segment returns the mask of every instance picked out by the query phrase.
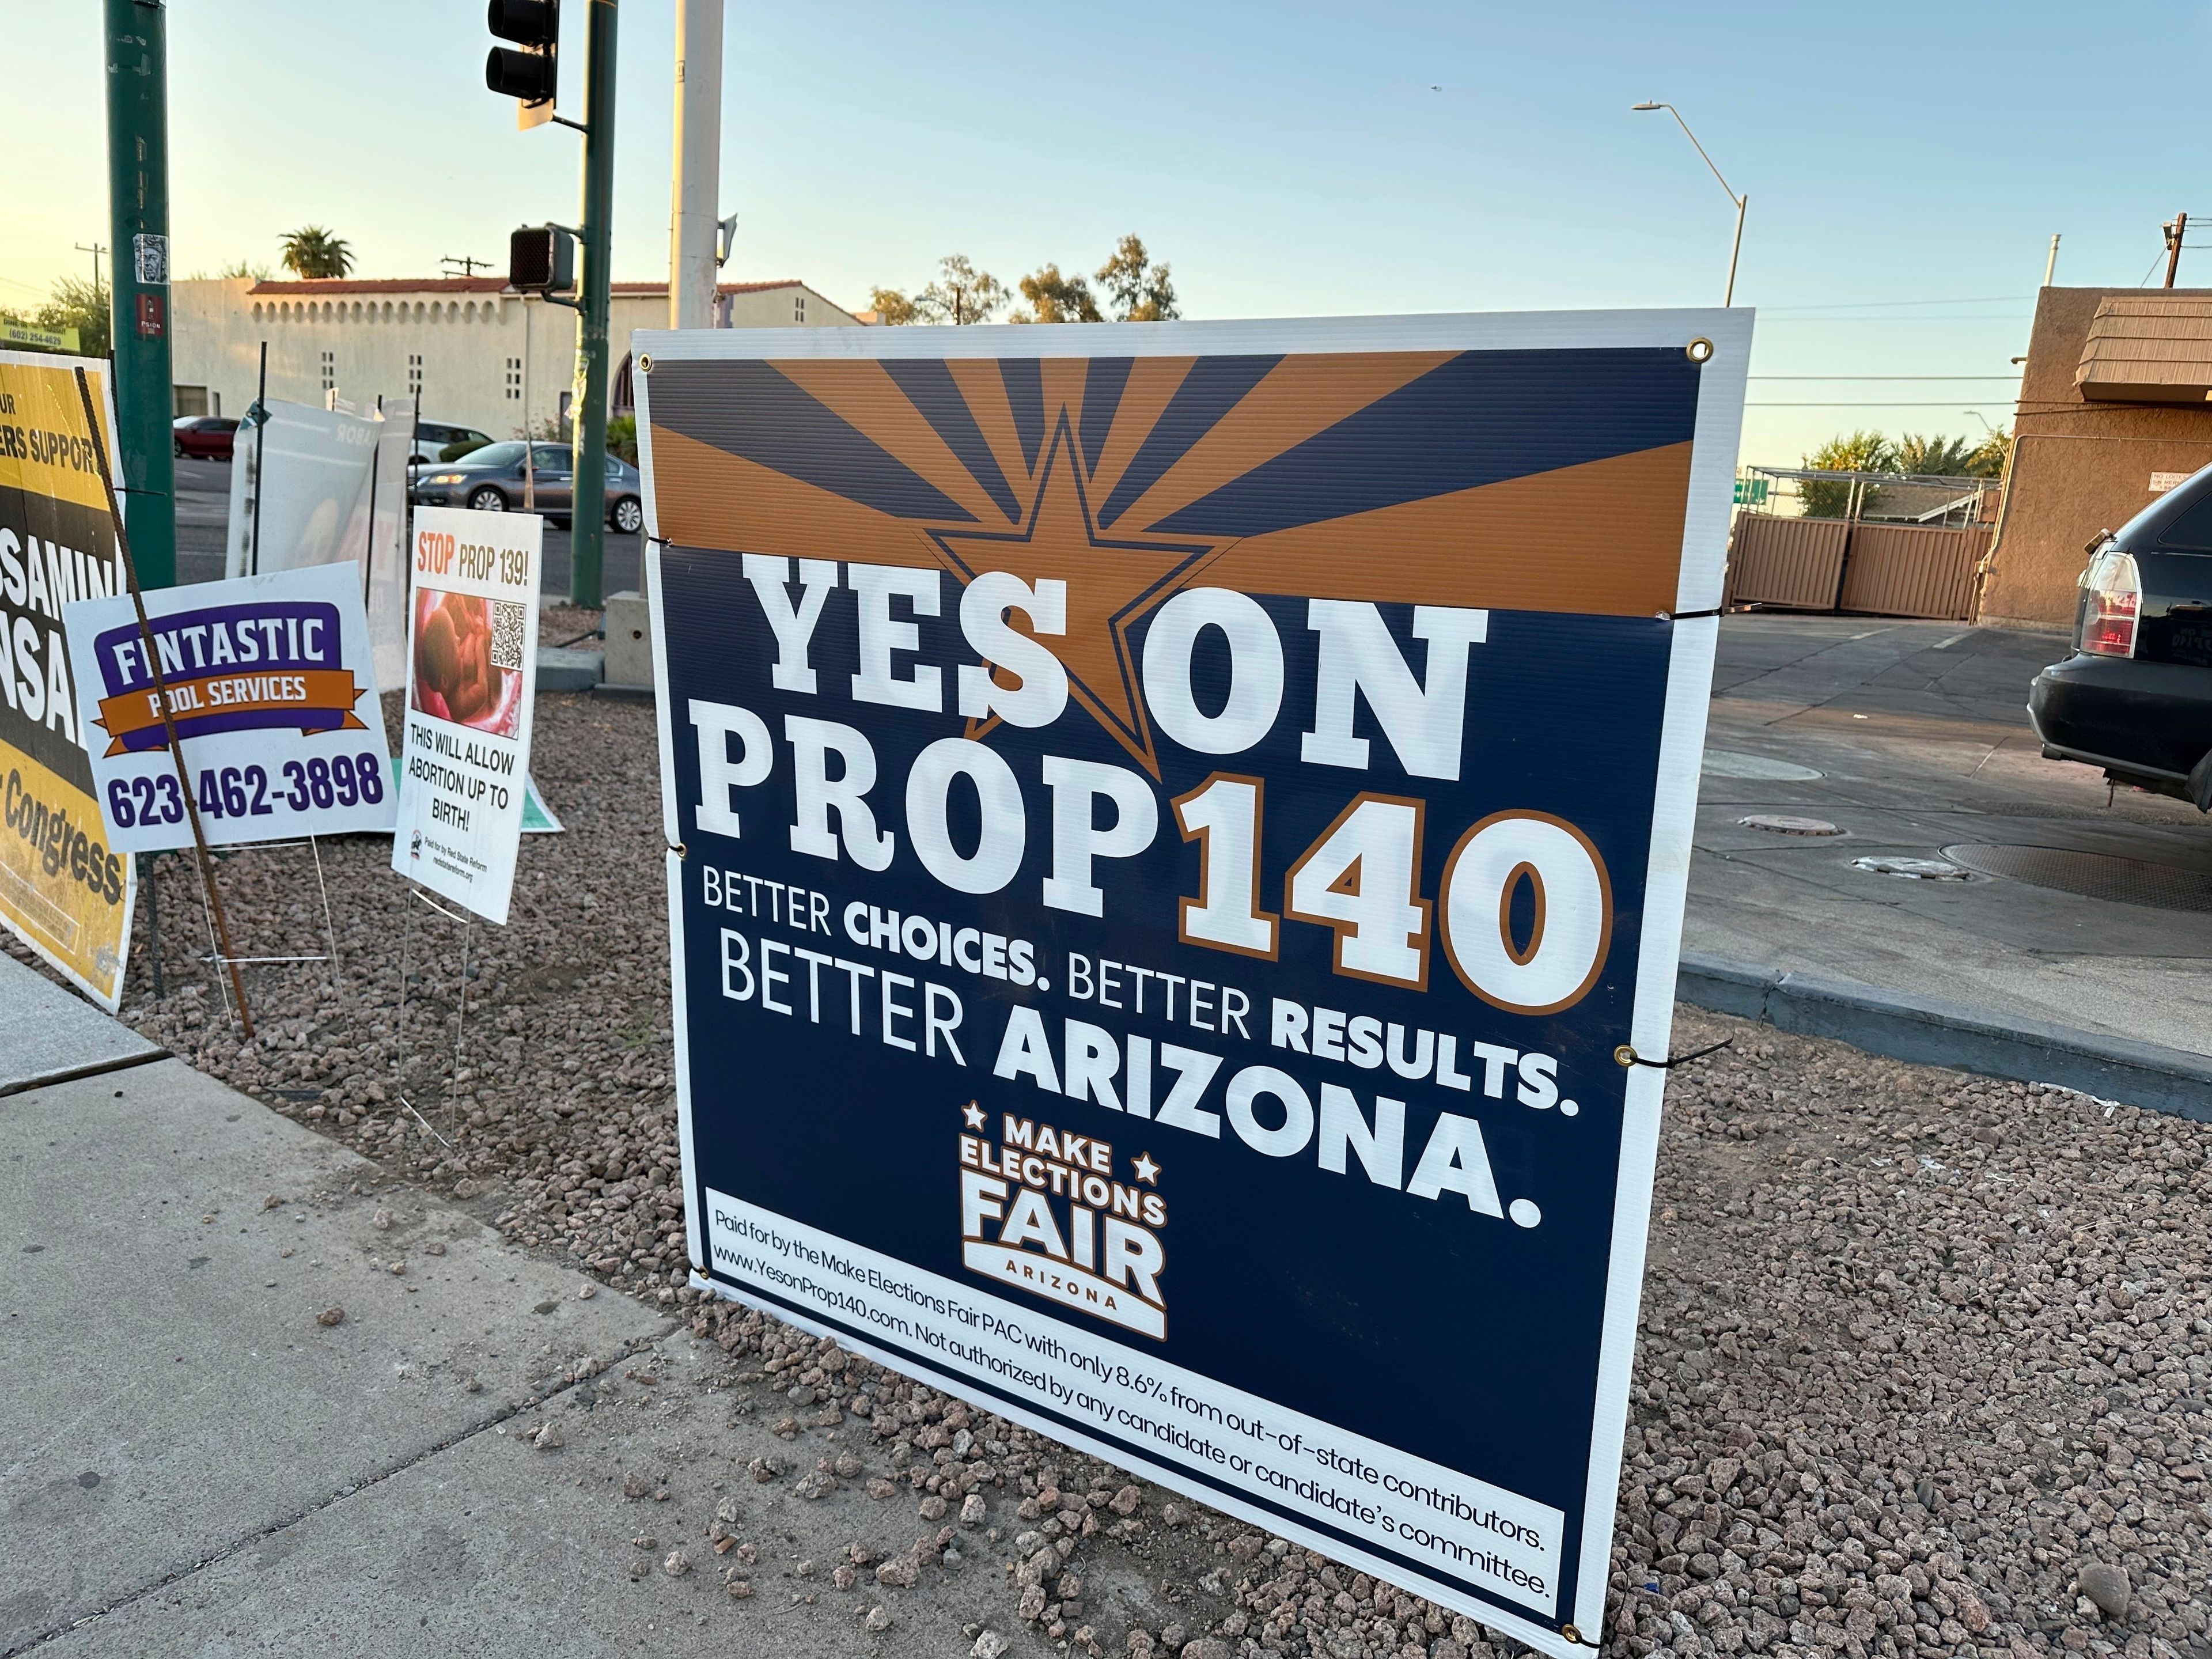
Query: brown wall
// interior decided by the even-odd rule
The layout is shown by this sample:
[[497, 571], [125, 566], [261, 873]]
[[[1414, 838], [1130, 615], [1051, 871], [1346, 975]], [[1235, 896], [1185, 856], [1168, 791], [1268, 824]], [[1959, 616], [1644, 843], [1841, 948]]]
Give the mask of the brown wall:
[[[2111, 293], [2141, 291], [2046, 287], [2039, 295], [2014, 426], [2016, 442], [2002, 528], [1981, 596], [1979, 620], [1996, 626], [2066, 627], [2073, 621], [2075, 579], [2086, 563], [2083, 544], [2100, 528], [2117, 528], [2154, 500], [2148, 483], [2152, 471], [2190, 473], [2212, 463], [2212, 407], [2085, 402], [2075, 387], [2075, 375], [2099, 301]], [[2212, 289], [2177, 290], [2212, 302]]]

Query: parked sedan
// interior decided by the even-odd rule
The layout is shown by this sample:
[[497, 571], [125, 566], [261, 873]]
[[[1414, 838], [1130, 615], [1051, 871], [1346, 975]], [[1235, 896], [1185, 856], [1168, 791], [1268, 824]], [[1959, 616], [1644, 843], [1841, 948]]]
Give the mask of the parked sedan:
[[234, 418], [205, 416], [177, 417], [173, 422], [173, 444], [176, 457], [228, 460], [234, 459], [234, 435], [240, 422]]
[[488, 434], [473, 428], [417, 417], [414, 429], [414, 440], [409, 465], [414, 467], [446, 461], [458, 461], [466, 454], [492, 443]]
[[2101, 768], [2109, 780], [2191, 800], [2202, 811], [2212, 812], [2212, 468], [2206, 468], [2166, 494], [2116, 532], [2103, 530], [2089, 544], [2090, 561], [2080, 580], [2072, 656], [2045, 670], [2031, 688], [2029, 711], [2045, 756]]
[[[410, 489], [410, 499], [422, 505], [463, 507], [480, 511], [538, 510], [564, 527], [568, 522], [573, 483], [571, 452], [568, 446], [512, 441], [492, 444], [470, 453], [456, 463], [420, 473]], [[636, 470], [615, 457], [608, 457], [605, 507], [609, 526], [621, 533], [636, 533], [642, 523], [641, 481]], [[526, 460], [534, 477], [526, 477]]]

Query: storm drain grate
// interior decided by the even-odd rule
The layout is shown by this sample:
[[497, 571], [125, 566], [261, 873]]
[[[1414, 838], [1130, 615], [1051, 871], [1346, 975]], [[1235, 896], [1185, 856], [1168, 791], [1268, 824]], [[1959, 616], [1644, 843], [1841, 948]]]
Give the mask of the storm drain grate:
[[2212, 912], [2212, 873], [2122, 856], [2033, 846], [1969, 843], [1942, 848], [1944, 858], [1978, 873], [2002, 877], [2100, 900], [2177, 911]]

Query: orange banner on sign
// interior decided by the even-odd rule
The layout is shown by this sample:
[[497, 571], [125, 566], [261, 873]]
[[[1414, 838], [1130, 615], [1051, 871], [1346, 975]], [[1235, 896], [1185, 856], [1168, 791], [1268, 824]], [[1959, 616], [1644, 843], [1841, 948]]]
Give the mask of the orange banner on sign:
[[[367, 728], [351, 711], [362, 693], [351, 670], [306, 670], [265, 673], [220, 673], [169, 682], [170, 705], [180, 737], [253, 727], [295, 727], [303, 732]], [[167, 748], [166, 734], [146, 741], [146, 736], [161, 726], [161, 713], [154, 690], [138, 690], [101, 699], [97, 725], [112, 736], [106, 756]]]

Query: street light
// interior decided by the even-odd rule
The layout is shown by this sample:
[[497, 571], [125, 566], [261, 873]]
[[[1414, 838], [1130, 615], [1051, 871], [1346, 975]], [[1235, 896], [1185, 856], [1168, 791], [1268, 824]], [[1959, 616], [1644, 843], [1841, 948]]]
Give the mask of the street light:
[[1736, 210], [1735, 235], [1723, 303], [1725, 307], [1732, 306], [1733, 289], [1741, 245], [1747, 194], [1740, 196], [1732, 189], [1674, 106], [1662, 100], [1647, 100], [1632, 106], [1632, 112], [1648, 112], [1663, 109], [1673, 115], [1723, 187]]

